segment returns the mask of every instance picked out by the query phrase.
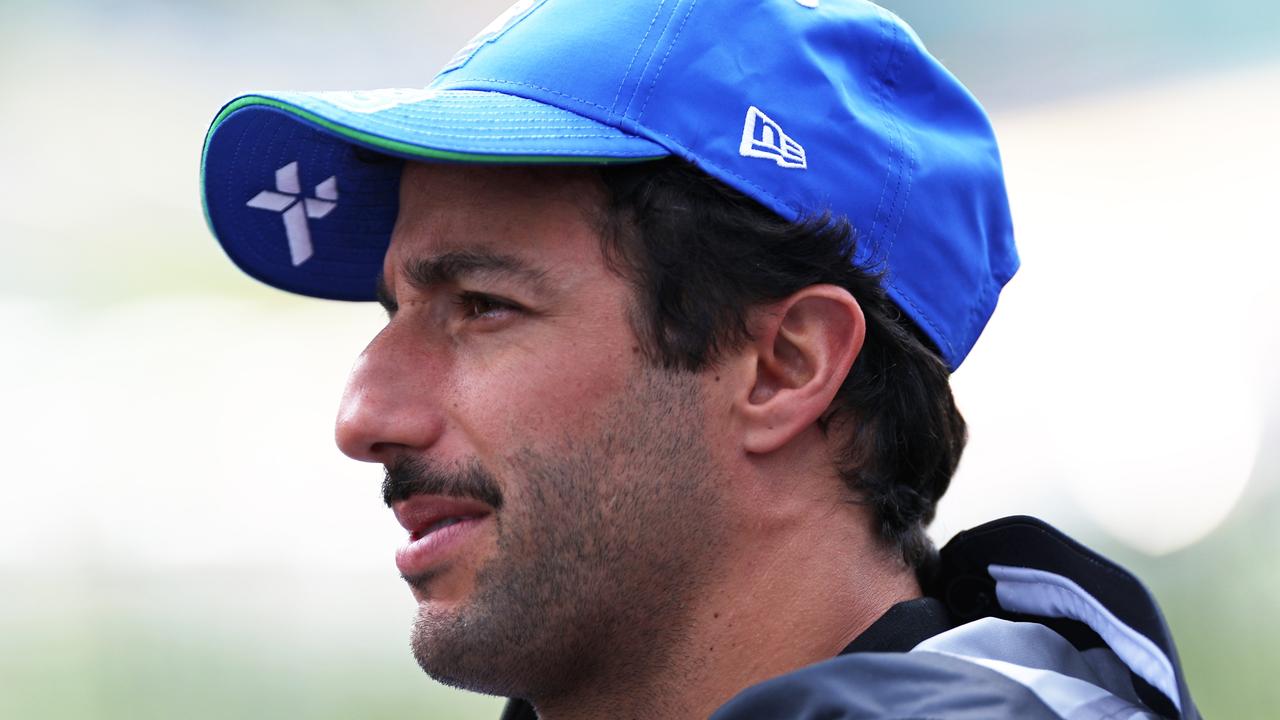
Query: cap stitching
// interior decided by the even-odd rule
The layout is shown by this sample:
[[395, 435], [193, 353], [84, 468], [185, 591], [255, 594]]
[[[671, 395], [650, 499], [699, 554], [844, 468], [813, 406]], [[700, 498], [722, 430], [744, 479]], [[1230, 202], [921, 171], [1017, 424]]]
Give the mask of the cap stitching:
[[[466, 139], [482, 139], [503, 140], [526, 139], [571, 138], [586, 138], [625, 141], [629, 141], [633, 138], [617, 134], [580, 133], [498, 134], [483, 134], [440, 132], [424, 132], [414, 126], [389, 122], [366, 124], [367, 128], [379, 127], [383, 129], [413, 131], [412, 135], [419, 137], [436, 137]], [[578, 129], [571, 126], [566, 126], [562, 129], [569, 130]], [[540, 130], [555, 130], [559, 128], [536, 128]], [[507, 128], [518, 131], [522, 128]]]
[[436, 121], [438, 125], [446, 127], [460, 127], [471, 126], [473, 120], [486, 120], [500, 122], [506, 119], [527, 119], [531, 124], [536, 123], [548, 124], [557, 122], [564, 123], [569, 121], [564, 112], [555, 113], [527, 114], [512, 110], [507, 111], [487, 113], [445, 113], [439, 114], [416, 112], [411, 112], [395, 114], [387, 113], [374, 117], [393, 118], [422, 119]]
[[[666, 34], [674, 21], [675, 15], [673, 11], [669, 16], [661, 32], [655, 42], [654, 48], [650, 53], [642, 70], [637, 79], [636, 85], [632, 92], [627, 104], [623, 109], [622, 115], [627, 118], [629, 110], [635, 101], [640, 91], [640, 83], [643, 79], [652, 63], [652, 61], [658, 50], [662, 36]], [[680, 0], [676, 0], [676, 5]]]
[[663, 5], [665, 5], [666, 0], [662, 0], [657, 7], [649, 25], [645, 33], [640, 42], [637, 46], [629, 64], [621, 79], [617, 90], [610, 106], [610, 112], [615, 112], [617, 104], [620, 98], [623, 89], [638, 57], [661, 13]]
[[955, 355], [954, 345], [951, 340], [910, 296], [902, 291], [899, 285], [891, 278], [886, 278], [886, 284], [896, 291], [898, 296], [913, 308], [922, 320], [923, 319], [946, 346], [946, 353], [949, 355]]
[[889, 80], [893, 78], [901, 50], [898, 42], [900, 29], [896, 23], [888, 22], [891, 34], [888, 39], [890, 47], [880, 78], [880, 91], [878, 95], [886, 124], [893, 134], [894, 150], [889, 159], [894, 177], [893, 189], [890, 198], [890, 203], [885, 216], [885, 236], [881, 239], [887, 241], [884, 252], [887, 261], [897, 237], [890, 225], [899, 214], [904, 172], [905, 139], [893, 113], [888, 110], [890, 90]]
[[[417, 111], [406, 111], [406, 113], [382, 113], [365, 116], [373, 119], [384, 118], [417, 118], [434, 120], [460, 117], [486, 119], [519, 118], [527, 117], [524, 111], [514, 108], [507, 110], [495, 110], [490, 113], [474, 113], [464, 115], [460, 113], [444, 113], [440, 114], [426, 113], [417, 113]], [[572, 117], [567, 119], [566, 115], [571, 115], [570, 111], [557, 108], [551, 113], [542, 113], [528, 118], [540, 123], [571, 122]], [[452, 123], [451, 127], [463, 127], [463, 122]], [[451, 123], [442, 123], [450, 127]]]
[[[889, 236], [886, 254], [891, 254], [896, 241], [897, 234], [905, 215], [905, 208], [910, 189], [913, 182], [913, 175], [908, 173], [908, 159], [914, 159], [906, 136], [901, 126], [891, 114], [888, 118], [898, 140], [900, 154], [898, 174], [893, 203], [890, 209], [889, 219], [897, 219]], [[904, 56], [900, 47], [891, 55], [891, 61], [886, 67], [887, 79], [896, 79], [898, 71], [901, 69]], [[902, 28], [894, 23], [894, 40], [902, 41]], [[884, 83], [886, 97], [891, 91], [890, 86]], [[906, 187], [902, 186], [905, 175]]]
[[[526, 99], [516, 96], [506, 95], [497, 91], [452, 91], [446, 99], [450, 101], [446, 108], [430, 101], [402, 105], [370, 113], [347, 113], [370, 117], [408, 115], [423, 117], [455, 117], [461, 115], [472, 117], [502, 116], [508, 113], [508, 108], [502, 107], [494, 108], [496, 97], [510, 102], [510, 108], [519, 108], [523, 115], [552, 118], [562, 116], [566, 111], [555, 106], [528, 107]], [[318, 109], [333, 107], [344, 110], [341, 106], [313, 97], [288, 97], [284, 101], [290, 104]]]
[[[510, 120], [528, 119], [530, 124], [542, 124], [547, 125], [559, 122], [567, 127], [575, 118], [574, 113], [558, 108], [553, 108], [554, 111], [529, 115], [513, 107], [512, 109], [485, 113], [443, 113], [439, 114], [410, 111], [403, 111], [396, 113], [381, 113], [365, 116], [372, 122], [384, 122], [399, 119], [421, 119], [430, 120], [437, 126], [454, 128], [473, 127], [476, 119], [501, 122], [505, 119]], [[458, 121], [446, 122], [451, 118]], [[456, 120], [460, 118], [466, 118], [466, 120]], [[581, 119], [579, 115], [575, 119]]]
[[582, 104], [599, 109], [611, 115], [616, 114], [609, 108], [594, 102], [587, 100], [553, 89], [530, 83], [492, 78], [476, 78], [473, 82], [491, 82], [497, 84], [509, 85], [519, 87], [524, 87], [550, 93], [558, 96], [573, 100]]
[[[474, 130], [478, 127], [483, 127], [498, 131], [526, 130], [541, 131], [573, 130], [582, 131], [589, 131], [597, 129], [583, 124], [559, 124], [530, 122], [521, 124], [517, 122], [501, 122], [489, 121], [488, 124], [469, 123], [457, 124], [445, 124], [433, 125], [427, 132], [433, 131], [437, 128], [443, 131], [462, 130]], [[399, 122], [391, 118], [386, 118], [373, 122], [367, 123], [363, 126], [388, 126], [421, 129], [419, 125], [406, 125], [404, 121], [413, 122], [419, 120], [430, 120], [431, 118], [404, 118]], [[512, 115], [511, 120], [520, 120], [519, 116]]]
[[[474, 111], [464, 108], [458, 108], [456, 112], [451, 109], [430, 110], [415, 108], [402, 108], [394, 112], [382, 112], [368, 115], [364, 117], [389, 117], [404, 116], [426, 118], [440, 118], [445, 119], [463, 117], [475, 118], [506, 117], [514, 116], [513, 109], [504, 109], [481, 112]], [[520, 116], [526, 116], [532, 119], [542, 119], [553, 120], [557, 118], [563, 119], [565, 112], [557, 109], [546, 111], [519, 112]]]
[[[518, 134], [483, 134], [426, 131], [416, 126], [384, 120], [366, 124], [365, 127], [370, 130], [375, 129], [408, 131], [412, 135], [418, 137], [436, 137], [466, 139], [485, 139], [500, 140], [523, 139], [574, 138], [588, 138], [609, 140], [628, 141], [636, 139], [620, 133], [603, 133], [581, 132], [555, 133], [541, 132], [537, 134], [518, 132], [525, 129], [542, 131], [562, 129], [567, 130], [591, 130], [580, 126], [572, 126], [533, 128], [508, 127], [500, 129], [507, 131], [517, 131]], [[458, 129], [466, 129], [473, 126], [454, 126]]]
[[972, 304], [967, 315], [964, 331], [965, 342], [971, 350], [978, 338], [973, 336], [974, 325], [979, 326], [979, 333], [989, 319], [993, 316], [1000, 291], [1004, 285], [988, 273], [982, 280], [977, 299]]
[[644, 101], [636, 115], [637, 120], [643, 118], [646, 109], [658, 81], [665, 67], [667, 61], [672, 51], [680, 38], [689, 18], [697, 4], [697, 0], [693, 0], [690, 4], [686, 12], [681, 24], [671, 42], [668, 46], [667, 50], [646, 92]]
[[[399, 114], [383, 114], [370, 118], [376, 122], [385, 122], [385, 120], [432, 120], [436, 127], [457, 128], [475, 127], [476, 120], [488, 120], [488, 122], [510, 124], [514, 120], [527, 119], [531, 125], [536, 123], [540, 126], [553, 126], [558, 123], [565, 127], [573, 127], [572, 119], [564, 117], [564, 113], [539, 117], [530, 117], [517, 111], [511, 111], [511, 113], [496, 113], [485, 115], [462, 115], [455, 113], [447, 115], [436, 115], [415, 113]], [[451, 117], [455, 122], [435, 122], [435, 120], [444, 120]]]
[[[872, 243], [877, 243], [876, 229], [879, 224], [879, 220], [891, 179], [890, 175], [886, 175], [883, 182], [880, 196], [875, 210], [872, 215], [868, 236]], [[888, 114], [883, 93], [883, 83], [875, 96], [883, 121], [887, 122]], [[877, 55], [890, 52], [890, 37], [888, 33], [882, 33], [880, 45], [877, 49]], [[881, 68], [887, 68], [889, 59], [886, 55]], [[887, 21], [885, 26], [892, 26]]]
[[[903, 211], [897, 214], [897, 220], [889, 237], [889, 242], [886, 254], [891, 253], [896, 242], [896, 238], [905, 218], [905, 208], [911, 193], [914, 183], [914, 173], [900, 173], [899, 186], [901, 186], [901, 175], [905, 175], [906, 183], [901, 193]], [[920, 162], [911, 145], [903, 139], [903, 150], [913, 166]]]
[[[876, 98], [886, 125], [892, 130], [894, 139], [890, 161], [894, 182], [891, 203], [886, 216], [885, 228], [887, 244], [883, 251], [884, 260], [887, 264], [906, 212], [899, 213], [900, 203], [905, 208], [905, 194], [913, 184], [913, 175], [907, 178], [907, 190], [903, 190], [903, 176], [905, 172], [905, 158], [910, 152], [902, 128], [893, 118], [887, 107], [889, 85], [887, 81], [901, 66], [895, 62], [901, 57], [899, 44], [901, 29], [890, 17], [887, 11], [881, 10], [881, 18], [889, 31], [883, 38], [889, 49], [881, 70], [882, 75]], [[891, 265], [885, 283], [915, 311], [918, 320], [928, 325], [940, 341], [946, 346], [947, 354], [953, 356], [955, 352], [952, 340], [923, 308], [903, 290], [893, 277], [893, 269]], [[873, 241], [891, 178], [886, 177], [873, 219], [870, 235]], [[896, 214], [896, 222], [889, 226]]]
[[[913, 163], [918, 161], [899, 123], [886, 110], [885, 117], [897, 140], [899, 165], [892, 200], [886, 222], [887, 244], [884, 251], [886, 262], [892, 253], [900, 229], [905, 217], [905, 208], [910, 191], [914, 183], [914, 174], [908, 172], [909, 166], [908, 159]], [[951, 337], [934, 320], [929, 313], [912, 298], [893, 277], [892, 265], [889, 269], [889, 284], [896, 290], [898, 295], [911, 306], [920, 320], [927, 324], [946, 347], [948, 355], [955, 356], [955, 347]], [[901, 26], [891, 21], [886, 21], [893, 33], [894, 47], [884, 69], [886, 80], [895, 78], [901, 67], [902, 54], [900, 45], [902, 38]], [[891, 89], [888, 82], [881, 81], [882, 92], [878, 96], [883, 111]], [[891, 229], [888, 224], [896, 215]], [[903, 188], [904, 175], [906, 184]], [[968, 335], [967, 328], [963, 331]]]

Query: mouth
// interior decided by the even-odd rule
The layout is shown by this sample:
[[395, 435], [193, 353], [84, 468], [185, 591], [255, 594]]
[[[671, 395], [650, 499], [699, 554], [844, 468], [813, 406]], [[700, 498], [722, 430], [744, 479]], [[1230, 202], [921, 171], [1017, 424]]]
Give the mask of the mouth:
[[398, 521], [410, 533], [407, 542], [396, 552], [396, 565], [405, 578], [420, 578], [439, 570], [441, 566], [463, 549], [467, 543], [474, 539], [480, 528], [493, 512], [490, 506], [474, 500], [437, 496], [416, 496], [393, 504], [392, 509]]
[[423, 530], [411, 532], [410, 541], [416, 541], [434, 532], [461, 522], [477, 519], [483, 516], [453, 516], [436, 521]]

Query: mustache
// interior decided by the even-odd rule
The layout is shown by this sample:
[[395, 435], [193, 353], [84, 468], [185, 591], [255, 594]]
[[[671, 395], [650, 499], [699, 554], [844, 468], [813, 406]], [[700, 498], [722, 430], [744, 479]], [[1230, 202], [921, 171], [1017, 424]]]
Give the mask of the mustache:
[[502, 508], [503, 496], [495, 479], [476, 461], [446, 469], [436, 463], [414, 458], [400, 458], [389, 465], [384, 465], [385, 475], [382, 485], [383, 500], [387, 506], [420, 494], [472, 499], [485, 503], [496, 511]]

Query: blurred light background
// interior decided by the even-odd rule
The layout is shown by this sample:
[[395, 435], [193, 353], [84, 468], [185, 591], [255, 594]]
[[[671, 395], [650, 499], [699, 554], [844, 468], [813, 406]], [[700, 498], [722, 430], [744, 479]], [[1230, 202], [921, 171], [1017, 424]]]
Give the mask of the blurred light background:
[[[401, 533], [378, 499], [379, 469], [344, 460], [331, 444], [332, 419], [347, 366], [383, 321], [378, 308], [293, 298], [244, 278], [227, 262], [203, 225], [197, 190], [199, 151], [207, 124], [224, 101], [250, 88], [337, 89], [419, 85], [505, 2], [264, 0], [0, 2], [0, 306], [3, 457], [0, 461], [0, 718], [494, 718], [500, 702], [439, 687], [420, 674], [406, 646], [413, 604], [391, 561]], [[1207, 718], [1273, 718], [1280, 700], [1280, 397], [1280, 291], [1273, 279], [1280, 259], [1280, 5], [1272, 0], [899, 1], [890, 3], [990, 108], [1002, 143], [1024, 262], [985, 337], [954, 381], [972, 430], [972, 444], [935, 527], [937, 539], [1003, 513], [1037, 513], [1133, 568], [1164, 602], [1192, 687]]]

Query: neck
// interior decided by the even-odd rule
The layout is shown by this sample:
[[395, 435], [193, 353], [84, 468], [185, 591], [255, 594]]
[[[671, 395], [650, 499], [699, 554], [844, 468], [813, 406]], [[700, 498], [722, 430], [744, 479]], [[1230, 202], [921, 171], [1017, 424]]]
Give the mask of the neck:
[[650, 661], [640, 665], [648, 670], [580, 687], [563, 698], [534, 700], [541, 720], [582, 720], [606, 717], [619, 719], [661, 717], [676, 720], [705, 718], [739, 691], [770, 678], [835, 656], [894, 604], [921, 596], [914, 574], [879, 543], [862, 506], [824, 501], [806, 509], [795, 507], [804, 522], [774, 519], [745, 523], [736, 531], [740, 539], [720, 558], [720, 575], [692, 600], [686, 628], [672, 634], [667, 648], [650, 648]]

